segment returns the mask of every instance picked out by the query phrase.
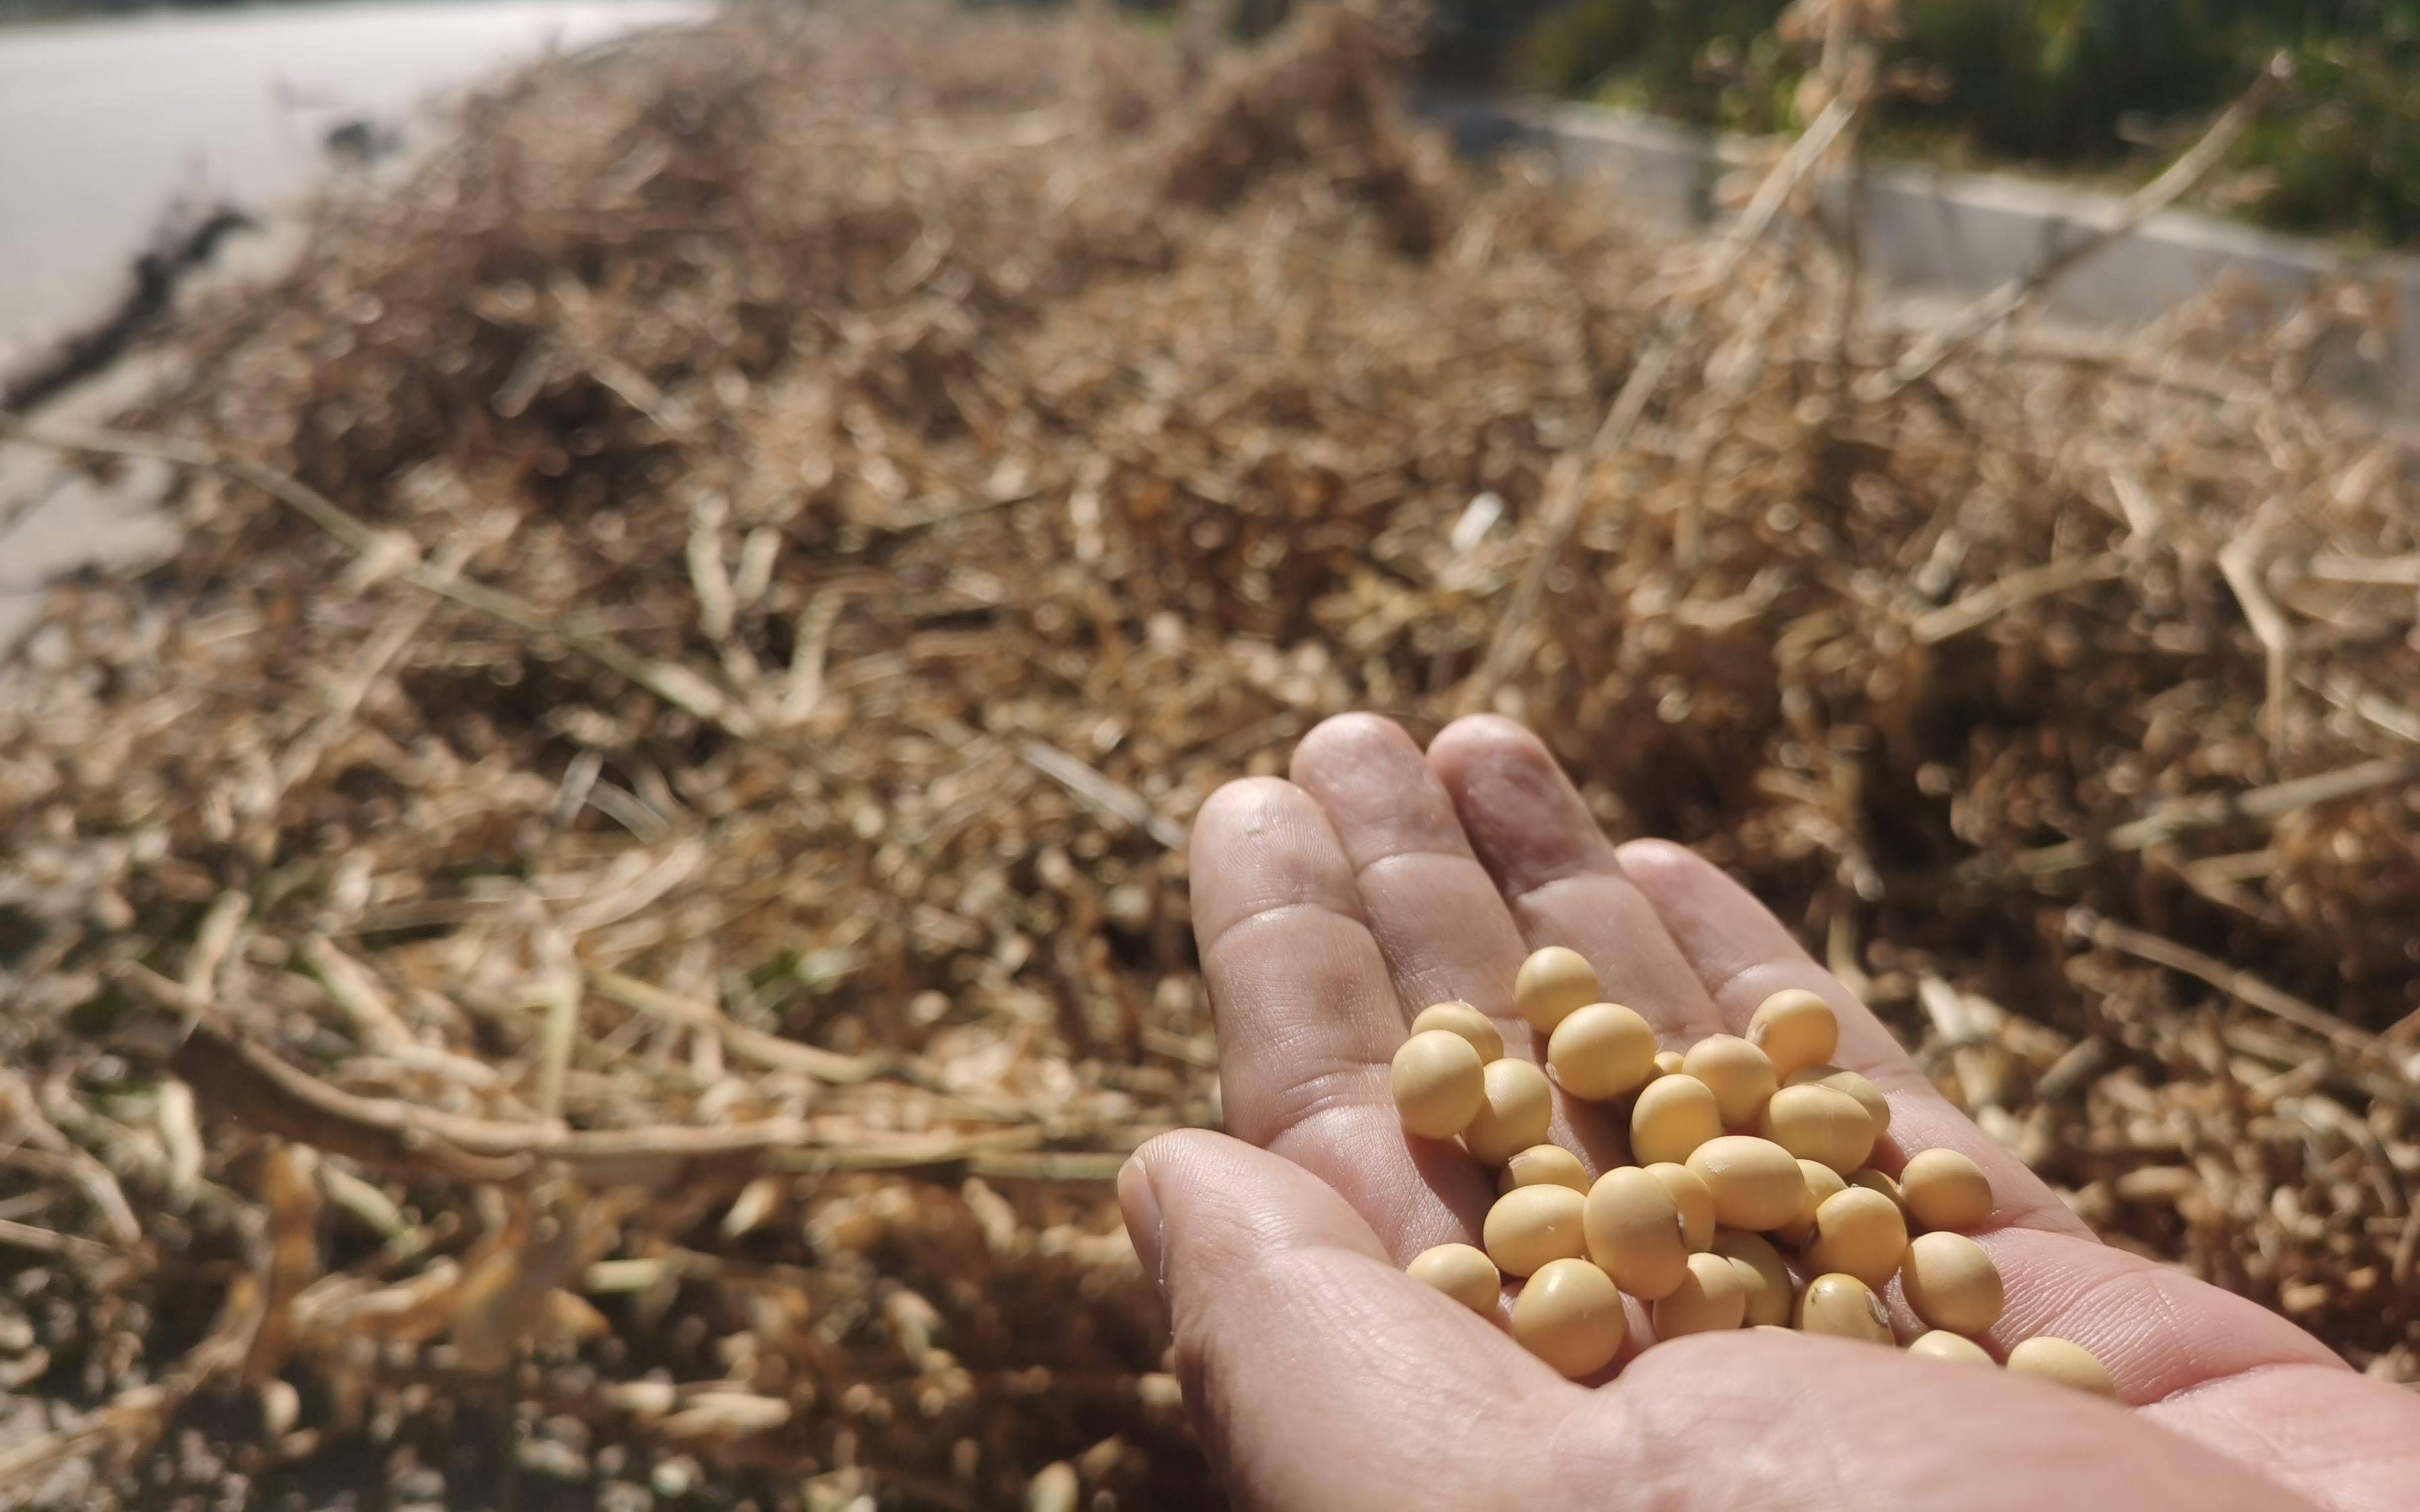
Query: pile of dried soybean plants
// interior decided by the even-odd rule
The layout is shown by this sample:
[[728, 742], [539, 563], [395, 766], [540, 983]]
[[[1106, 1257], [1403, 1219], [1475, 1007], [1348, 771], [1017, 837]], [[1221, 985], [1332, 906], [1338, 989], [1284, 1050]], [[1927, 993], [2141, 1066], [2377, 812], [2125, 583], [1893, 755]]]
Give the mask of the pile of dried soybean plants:
[[1792, 194], [1759, 239], [1653, 252], [1618, 236], [1621, 208], [1517, 164], [1481, 177], [1396, 118], [1383, 27], [1321, 17], [1246, 58], [1108, 25], [886, 8], [792, 9], [540, 70], [470, 112], [459, 140], [398, 195], [335, 207], [290, 277], [199, 320], [181, 388], [95, 445], [173, 453], [188, 547], [141, 581], [67, 585], [0, 685], [0, 1486], [78, 1504], [360, 1496], [559, 1505], [1185, 1506], [1208, 1502], [1106, 1174], [1154, 1129], [1217, 1120], [1214, 1041], [1190, 955], [1181, 841], [1199, 801], [1336, 710], [1382, 709], [1422, 734], [1472, 705], [1536, 722], [1619, 829], [1681, 836], [1749, 879], [1923, 1050], [1943, 1084], [2111, 1235], [2282, 1307], [2377, 1373], [2415, 1377], [2414, 1241], [2416, 556], [2410, 456], [2297, 391], [2375, 316], [2355, 291], [2282, 320], [2223, 295], [2138, 342], [2087, 352], [1994, 331], [1900, 385], [1908, 343], [1849, 317], [1849, 277]]

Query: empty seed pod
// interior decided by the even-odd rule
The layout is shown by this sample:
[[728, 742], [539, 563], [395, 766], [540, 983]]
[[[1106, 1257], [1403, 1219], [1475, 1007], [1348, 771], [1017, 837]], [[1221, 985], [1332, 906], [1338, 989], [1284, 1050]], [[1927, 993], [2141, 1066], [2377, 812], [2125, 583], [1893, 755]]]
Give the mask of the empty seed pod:
[[1854, 1276], [1833, 1273], [1814, 1277], [1799, 1299], [1793, 1320], [1799, 1332], [1828, 1335], [1886, 1345], [1895, 1343], [1882, 1303], [1869, 1287]]
[[1585, 1196], [1566, 1186], [1548, 1184], [1518, 1188], [1500, 1196], [1488, 1211], [1483, 1224], [1482, 1240], [1488, 1258], [1505, 1274], [1528, 1277], [1553, 1259], [1581, 1257], [1586, 1251], [1582, 1223]]
[[2009, 1350], [2006, 1365], [2010, 1372], [2054, 1382], [2101, 1396], [2116, 1398], [2116, 1386], [2104, 1366], [2091, 1352], [2070, 1341], [2046, 1335], [2023, 1340]]
[[1516, 1009], [1538, 1033], [1550, 1035], [1565, 1017], [1581, 1008], [1600, 1000], [1603, 995], [1599, 977], [1584, 957], [1566, 947], [1550, 946], [1535, 951], [1526, 959], [1516, 977], [1514, 994]]
[[1987, 1224], [1996, 1206], [1989, 1181], [1978, 1164], [1960, 1151], [1945, 1149], [1933, 1149], [1918, 1152], [1908, 1160], [1900, 1180], [1903, 1202], [1914, 1220], [1929, 1230], [1969, 1230]]
[[1699, 1146], [1723, 1134], [1718, 1106], [1712, 1091], [1695, 1078], [1683, 1073], [1656, 1078], [1640, 1090], [1632, 1111], [1631, 1142], [1634, 1158], [1644, 1164], [1684, 1163]]
[[1585, 1378], [1610, 1364], [1625, 1341], [1627, 1323], [1621, 1294], [1607, 1273], [1583, 1259], [1558, 1259], [1547, 1264], [1528, 1281], [1513, 1304], [1512, 1335], [1528, 1350], [1568, 1378]]
[[1627, 1166], [1606, 1172], [1593, 1183], [1583, 1208], [1583, 1230], [1589, 1257], [1625, 1291], [1650, 1303], [1676, 1289], [1686, 1272], [1689, 1253], [1679, 1211], [1666, 1186], [1640, 1167]]
[[1778, 1085], [1774, 1066], [1767, 1055], [1746, 1040], [1728, 1035], [1713, 1035], [1701, 1040], [1683, 1055], [1683, 1071], [1706, 1084], [1715, 1096], [1722, 1122], [1726, 1128], [1749, 1127]]
[[1465, 1243], [1447, 1243], [1423, 1251], [1405, 1267], [1408, 1274], [1484, 1317], [1495, 1318], [1501, 1293], [1501, 1279], [1497, 1268], [1481, 1250]]
[[1480, 1112], [1484, 1099], [1484, 1068], [1478, 1054], [1464, 1038], [1448, 1030], [1430, 1030], [1408, 1038], [1393, 1057], [1390, 1075], [1393, 1097], [1405, 1128], [1416, 1134], [1432, 1139], [1450, 1139], [1463, 1133]]
[[1517, 1152], [1507, 1162], [1499, 1177], [1499, 1192], [1509, 1192], [1518, 1187], [1546, 1184], [1564, 1186], [1584, 1195], [1590, 1183], [1582, 1162], [1570, 1151], [1551, 1144], [1538, 1144]]
[[1633, 1093], [1655, 1076], [1655, 1039], [1652, 1029], [1637, 1012], [1616, 1003], [1589, 1003], [1565, 1016], [1550, 1034], [1546, 1060], [1556, 1081], [1570, 1094], [1590, 1101], [1607, 1101]]
[[1651, 1316], [1656, 1335], [1663, 1340], [1693, 1334], [1738, 1330], [1745, 1319], [1746, 1288], [1734, 1264], [1725, 1257], [1706, 1253], [1690, 1255], [1682, 1285], [1652, 1304]]
[[1971, 1238], [1948, 1231], [1922, 1234], [1908, 1244], [1900, 1269], [1902, 1289], [1910, 1307], [1931, 1328], [1970, 1335], [1983, 1335], [1999, 1319], [2006, 1303], [2002, 1276], [1988, 1253]]
[[1782, 1088], [1771, 1097], [1759, 1119], [1757, 1133], [1787, 1149], [1794, 1156], [1817, 1161], [1845, 1175], [1864, 1165], [1874, 1142], [1874, 1127], [1864, 1110], [1850, 1095], [1826, 1087], [1807, 1085]]
[[1722, 1135], [1703, 1143], [1688, 1156], [1687, 1168], [1698, 1176], [1712, 1194], [1716, 1219], [1722, 1227], [1745, 1230], [1765, 1230], [1779, 1227], [1798, 1215], [1807, 1203], [1807, 1183], [1797, 1160], [1776, 1143], [1750, 1135]]
[[1686, 1247], [1693, 1253], [1708, 1249], [1718, 1224], [1714, 1196], [1704, 1180], [1688, 1165], [1666, 1162], [1645, 1166], [1646, 1171], [1665, 1186], [1679, 1211]]
[[1806, 1249], [1808, 1262], [1818, 1272], [1848, 1274], [1879, 1290], [1899, 1270], [1909, 1245], [1904, 1218], [1896, 1204], [1869, 1189], [1851, 1187], [1826, 1199], [1816, 1211], [1815, 1231]]
[[1546, 1141], [1552, 1118], [1552, 1090], [1544, 1072], [1529, 1061], [1503, 1058], [1482, 1066], [1482, 1098], [1480, 1107], [1463, 1131], [1466, 1145], [1474, 1156], [1491, 1165], [1501, 1165], [1520, 1151]]
[[1837, 1014], [1825, 999], [1806, 989], [1786, 989], [1768, 997], [1753, 1013], [1745, 1038], [1767, 1055], [1783, 1080], [1804, 1068], [1830, 1063], [1838, 1049], [1838, 1028]]
[[1504, 1048], [1500, 1030], [1487, 1015], [1467, 1002], [1449, 1000], [1425, 1007], [1412, 1021], [1411, 1032], [1415, 1035], [1435, 1029], [1448, 1030], [1460, 1036], [1470, 1043], [1483, 1063], [1500, 1058]]

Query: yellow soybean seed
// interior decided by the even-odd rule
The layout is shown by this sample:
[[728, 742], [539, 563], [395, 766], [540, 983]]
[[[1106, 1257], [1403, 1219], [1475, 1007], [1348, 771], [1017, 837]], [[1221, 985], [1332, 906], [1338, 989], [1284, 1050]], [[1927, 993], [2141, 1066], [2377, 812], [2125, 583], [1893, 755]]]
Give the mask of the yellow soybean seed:
[[1704, 1180], [1688, 1165], [1667, 1162], [1643, 1167], [1666, 1188], [1679, 1211], [1684, 1242], [1692, 1253], [1709, 1248], [1717, 1226], [1717, 1212], [1714, 1196]]
[[1514, 989], [1516, 1009], [1539, 1034], [1550, 1034], [1567, 1015], [1602, 998], [1602, 985], [1595, 971], [1578, 952], [1556, 945], [1539, 949], [1527, 958], [1517, 975]]
[[1933, 1328], [1974, 1336], [1987, 1332], [1999, 1319], [2005, 1307], [2005, 1291], [2001, 1276], [1988, 1253], [1976, 1241], [1957, 1233], [1934, 1232], [1919, 1236], [1908, 1245], [1900, 1272], [1906, 1301], [1918, 1317]]
[[1410, 1037], [1395, 1054], [1390, 1070], [1392, 1094], [1405, 1128], [1416, 1134], [1432, 1139], [1450, 1139], [1469, 1126], [1484, 1103], [1484, 1070], [1478, 1053], [1463, 1038], [1447, 1030], [1431, 1030]]
[[1767, 1055], [1746, 1040], [1728, 1035], [1713, 1035], [1701, 1040], [1683, 1055], [1683, 1071], [1706, 1084], [1715, 1096], [1722, 1123], [1728, 1128], [1748, 1127], [1777, 1087], [1776, 1073]]
[[1524, 1149], [1547, 1141], [1552, 1111], [1552, 1089], [1544, 1073], [1531, 1062], [1506, 1058], [1486, 1064], [1482, 1069], [1483, 1094], [1481, 1106], [1462, 1134], [1472, 1155], [1492, 1165], [1500, 1165]]
[[1935, 1149], [1918, 1152], [1907, 1162], [1900, 1181], [1905, 1206], [1917, 1223], [1931, 1230], [1962, 1230], [1978, 1227], [1988, 1221], [1995, 1206], [1989, 1180], [1978, 1165], [1969, 1157], [1954, 1149]]
[[1499, 1191], [1508, 1193], [1515, 1188], [1548, 1184], [1561, 1186], [1585, 1195], [1590, 1184], [1584, 1165], [1574, 1153], [1551, 1144], [1539, 1144], [1517, 1152], [1507, 1162], [1499, 1179]]
[[1457, 1034], [1470, 1043], [1483, 1063], [1500, 1058], [1503, 1053], [1501, 1031], [1487, 1015], [1466, 1001], [1451, 1000], [1433, 1004], [1421, 1011], [1412, 1022], [1411, 1032], [1415, 1035], [1434, 1029], [1442, 1029]]
[[2086, 1350], [2070, 1341], [2045, 1335], [2024, 1340], [2009, 1350], [2007, 1365], [2011, 1373], [2033, 1377], [2106, 1397], [2116, 1397], [2116, 1386], [2102, 1364]]
[[1591, 1187], [1583, 1208], [1583, 1230], [1589, 1257], [1625, 1291], [1650, 1303], [1677, 1289], [1687, 1272], [1688, 1251], [1678, 1208], [1665, 1185], [1642, 1168], [1628, 1165], [1604, 1173]]
[[1745, 1293], [1745, 1321], [1752, 1326], [1787, 1326], [1792, 1315], [1795, 1288], [1785, 1261], [1774, 1245], [1760, 1234], [1723, 1229], [1715, 1235], [1711, 1253], [1730, 1260], [1740, 1274]]
[[1620, 1291], [1606, 1273], [1583, 1259], [1559, 1259], [1548, 1263], [1527, 1282], [1512, 1310], [1514, 1339], [1569, 1379], [1586, 1377], [1610, 1364], [1625, 1340], [1627, 1324]]
[[1922, 1335], [1907, 1347], [1911, 1356], [1943, 1362], [1995, 1367], [1995, 1363], [1987, 1351], [1972, 1340], [1957, 1334], [1936, 1329]]
[[1906, 1204], [1902, 1189], [1899, 1180], [1873, 1166], [1863, 1166], [1850, 1173], [1847, 1178], [1847, 1184], [1876, 1192], [1888, 1198], [1905, 1213]]
[[1797, 1214], [1773, 1230], [1791, 1244], [1803, 1244], [1814, 1230], [1815, 1214], [1823, 1200], [1846, 1188], [1847, 1183], [1841, 1174], [1817, 1162], [1801, 1158], [1797, 1163], [1808, 1193]]
[[1863, 1165], [1871, 1150], [1875, 1132], [1864, 1109], [1849, 1095], [1823, 1086], [1783, 1087], [1773, 1095], [1760, 1118], [1756, 1133], [1780, 1145], [1796, 1157], [1814, 1160], [1846, 1175]]
[[1771, 1059], [1778, 1075], [1786, 1079], [1803, 1068], [1829, 1063], [1838, 1050], [1838, 1029], [1837, 1015], [1825, 999], [1805, 989], [1788, 989], [1770, 995], [1752, 1014], [1746, 1038]]
[[1835, 1273], [1816, 1276], [1800, 1298], [1795, 1312], [1795, 1327], [1801, 1332], [1857, 1339], [1889, 1346], [1895, 1340], [1881, 1301], [1866, 1284], [1854, 1276]]
[[1849, 1274], [1878, 1290], [1900, 1267], [1909, 1244], [1904, 1219], [1898, 1207], [1877, 1192], [1853, 1186], [1826, 1199], [1817, 1211], [1814, 1234], [1807, 1248], [1807, 1260], [1817, 1272]]
[[1776, 1143], [1750, 1135], [1721, 1135], [1699, 1146], [1688, 1156], [1687, 1168], [1698, 1176], [1712, 1195], [1715, 1217], [1722, 1227], [1745, 1230], [1768, 1230], [1789, 1223], [1805, 1206], [1807, 1184], [1796, 1159]]
[[1408, 1274], [1483, 1317], [1495, 1318], [1500, 1298], [1501, 1279], [1496, 1265], [1478, 1248], [1463, 1243], [1447, 1243], [1423, 1251], [1405, 1267]]
[[1704, 1084], [1684, 1073], [1658, 1077], [1641, 1089], [1632, 1112], [1631, 1141], [1634, 1157], [1643, 1164], [1683, 1163], [1698, 1147], [1724, 1133], [1714, 1094]]
[[1656, 1335], [1663, 1340], [1693, 1334], [1736, 1330], [1742, 1326], [1745, 1316], [1746, 1288], [1736, 1267], [1725, 1257], [1707, 1253], [1689, 1256], [1686, 1275], [1678, 1288], [1654, 1302], [1650, 1313]]
[[1546, 1060], [1556, 1081], [1570, 1094], [1591, 1101], [1607, 1101], [1629, 1094], [1654, 1078], [1655, 1035], [1644, 1018], [1629, 1008], [1613, 1003], [1590, 1003], [1566, 1015], [1550, 1034]]
[[1528, 1277], [1553, 1259], [1580, 1257], [1586, 1251], [1582, 1220], [1586, 1197], [1571, 1188], [1550, 1184], [1517, 1188], [1497, 1198], [1483, 1221], [1482, 1241], [1488, 1257], [1506, 1274]]
[[1854, 1071], [1827, 1064], [1803, 1068], [1787, 1078], [1787, 1085], [1823, 1085], [1843, 1092], [1854, 1099], [1867, 1111], [1878, 1136], [1888, 1130], [1891, 1115], [1888, 1102], [1869, 1079]]
[[1656, 1073], [1658, 1077], [1679, 1073], [1683, 1070], [1684, 1057], [1679, 1051], [1659, 1051], [1654, 1058]]

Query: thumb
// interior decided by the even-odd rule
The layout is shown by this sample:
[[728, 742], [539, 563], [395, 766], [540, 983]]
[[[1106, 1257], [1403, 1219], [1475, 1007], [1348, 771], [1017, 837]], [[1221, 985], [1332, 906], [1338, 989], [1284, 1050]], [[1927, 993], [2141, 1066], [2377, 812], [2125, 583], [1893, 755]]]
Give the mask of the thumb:
[[1495, 1326], [1400, 1272], [1368, 1226], [1337, 1193], [1291, 1162], [1224, 1135], [1193, 1130], [1163, 1136], [1141, 1149], [1120, 1175], [1119, 1195], [1139, 1255], [1171, 1311], [1177, 1374], [1203, 1444], [1239, 1507], [1358, 1508], [1537, 1506], [1536, 1489], [1523, 1480], [1544, 1458], [1530, 1451], [1579, 1397]]

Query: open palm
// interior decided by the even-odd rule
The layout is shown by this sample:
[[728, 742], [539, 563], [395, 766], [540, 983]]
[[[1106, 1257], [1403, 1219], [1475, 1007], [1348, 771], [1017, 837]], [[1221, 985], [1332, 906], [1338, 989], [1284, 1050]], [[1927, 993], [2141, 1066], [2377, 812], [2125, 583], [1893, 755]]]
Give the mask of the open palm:
[[[1452, 725], [1424, 753], [1392, 723], [1351, 715], [1317, 728], [1295, 752], [1291, 778], [1232, 783], [1203, 806], [1191, 849], [1196, 931], [1219, 1026], [1226, 1121], [1237, 1136], [1177, 1134], [1145, 1147], [1120, 1180], [1129, 1225], [1171, 1306], [1186, 1397], [1233, 1495], [1247, 1507], [1798, 1508], [2124, 1506], [2397, 1508], [2420, 1507], [2420, 1397], [2355, 1374], [2315, 1339], [2254, 1304], [2096, 1242], [2045, 1186], [1941, 1098], [1889, 1034], [1743, 889], [1683, 848], [1652, 841], [1614, 847], [1540, 742], [1514, 723], [1483, 716]], [[1631, 1356], [1609, 1384], [1569, 1384], [1490, 1323], [1401, 1273], [1404, 1261], [1435, 1243], [1476, 1241], [1495, 1181], [1459, 1149], [1406, 1137], [1388, 1095], [1388, 1063], [1420, 1006], [1464, 998], [1499, 1021], [1510, 1056], [1539, 1054], [1510, 996], [1521, 959], [1546, 943], [1571, 946], [1674, 1047], [1744, 1026], [1755, 1005], [1785, 986], [1813, 989], [1839, 1011], [1839, 1062], [1868, 1075], [1892, 1103], [1891, 1131], [1874, 1160], [1888, 1170], [1916, 1149], [1950, 1146], [1983, 1165], [1999, 1203], [1982, 1240], [2006, 1278], [2009, 1301], [1994, 1344], [2047, 1333], [2082, 1343], [2107, 1364], [2129, 1410], [2031, 1381], [1823, 1337], [1755, 1332], [1687, 1336]], [[1597, 1107], [1560, 1099], [1554, 1137], [1597, 1171], [1626, 1161], [1621, 1132]]]

